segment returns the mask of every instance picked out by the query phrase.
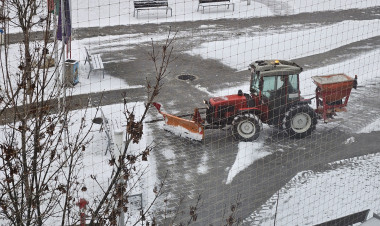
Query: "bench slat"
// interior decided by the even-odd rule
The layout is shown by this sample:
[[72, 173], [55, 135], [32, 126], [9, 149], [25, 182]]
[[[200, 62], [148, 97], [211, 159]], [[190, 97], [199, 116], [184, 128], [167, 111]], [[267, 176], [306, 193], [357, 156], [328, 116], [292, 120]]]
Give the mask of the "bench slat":
[[157, 7], [166, 7], [169, 5], [167, 4], [152, 4], [148, 3], [150, 4], [135, 4], [135, 8], [142, 8]]
[[88, 74], [88, 79], [92, 70], [102, 70], [103, 72], [103, 79], [104, 77], [104, 65], [100, 54], [97, 54], [91, 55], [87, 49], [88, 48], [85, 48], [86, 52], [86, 59], [85, 64], [87, 60], [88, 61], [90, 65], [90, 70]]
[[200, 4], [205, 3], [210, 3], [225, 2], [230, 2], [230, 0], [199, 0], [199, 1]]
[[134, 1], [134, 6], [135, 8], [139, 8], [156, 7], [167, 7], [168, 5], [168, 1], [164, 1], [161, 0], [157, 1]]
[[163, 3], [168, 3], [168, 0], [135, 0], [134, 3], [161, 3], [165, 2]]
[[93, 60], [92, 58], [93, 65], [93, 69], [95, 70], [102, 69], [104, 68], [103, 63], [101, 59], [100, 54], [95, 54], [97, 55], [93, 55]]
[[137, 15], [137, 19], [138, 17], [138, 12], [141, 10], [148, 10], [152, 8], [161, 9], [167, 10], [166, 11], [166, 15], [170, 9], [171, 17], [172, 15], [172, 9], [168, 4], [168, 0], [137, 0], [135, 1], [134, 2], [134, 11], [133, 16]]

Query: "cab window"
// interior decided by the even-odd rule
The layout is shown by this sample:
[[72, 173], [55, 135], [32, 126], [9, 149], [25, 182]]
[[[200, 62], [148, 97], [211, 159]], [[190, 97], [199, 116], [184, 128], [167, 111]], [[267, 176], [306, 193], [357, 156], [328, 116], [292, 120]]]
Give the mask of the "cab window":
[[276, 87], [275, 87], [277, 90], [283, 88], [281, 87], [285, 87], [285, 84], [284, 84], [286, 80], [286, 76], [277, 76]]
[[288, 78], [288, 92], [289, 94], [294, 93], [298, 93], [298, 76], [297, 74], [295, 75], [289, 75]]
[[270, 98], [271, 94], [275, 89], [276, 81], [276, 77], [274, 76], [265, 76], [267, 77], [263, 77], [263, 84], [262, 95], [268, 98]]
[[258, 75], [257, 76], [256, 72], [253, 72], [251, 75], [251, 93], [257, 92], [258, 94], [259, 90], [259, 85], [260, 79]]

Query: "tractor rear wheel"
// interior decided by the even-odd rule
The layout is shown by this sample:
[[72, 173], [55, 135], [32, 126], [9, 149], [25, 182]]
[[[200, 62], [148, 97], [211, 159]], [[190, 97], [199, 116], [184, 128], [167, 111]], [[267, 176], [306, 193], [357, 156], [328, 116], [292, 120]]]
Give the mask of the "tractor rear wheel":
[[291, 138], [303, 138], [307, 136], [311, 135], [312, 131], [315, 130], [317, 122], [317, 116], [313, 109], [307, 105], [299, 105], [289, 109], [285, 114], [285, 116], [283, 120], [283, 127], [287, 132]]
[[248, 113], [246, 114], [235, 117], [232, 123], [232, 134], [234, 137], [236, 139], [244, 141], [251, 141], [255, 140], [259, 137], [260, 131], [260, 121], [257, 116]]

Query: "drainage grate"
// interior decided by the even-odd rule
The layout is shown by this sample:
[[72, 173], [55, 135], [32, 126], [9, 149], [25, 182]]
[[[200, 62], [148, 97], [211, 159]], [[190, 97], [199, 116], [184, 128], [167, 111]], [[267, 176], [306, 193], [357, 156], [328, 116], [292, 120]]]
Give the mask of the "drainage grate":
[[193, 81], [197, 79], [198, 78], [194, 75], [186, 74], [181, 74], [183, 75], [179, 75], [177, 78], [181, 80], [188, 81]]

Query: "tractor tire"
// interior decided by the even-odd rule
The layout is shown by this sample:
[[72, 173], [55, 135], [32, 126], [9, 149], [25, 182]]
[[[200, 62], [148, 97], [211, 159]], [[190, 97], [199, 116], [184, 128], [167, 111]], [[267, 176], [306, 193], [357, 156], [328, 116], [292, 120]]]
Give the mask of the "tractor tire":
[[299, 105], [297, 106], [291, 107], [285, 114], [285, 116], [283, 120], [283, 127], [291, 138], [298, 138], [298, 139], [306, 137], [310, 135], [311, 135], [312, 131], [315, 130], [317, 122], [317, 116], [315, 112], [312, 108], [307, 105]]
[[260, 133], [260, 123], [261, 125], [259, 118], [253, 114], [247, 113], [248, 114], [240, 115], [235, 117], [232, 123], [232, 134], [235, 139], [243, 141], [251, 141], [255, 140], [259, 137]]

